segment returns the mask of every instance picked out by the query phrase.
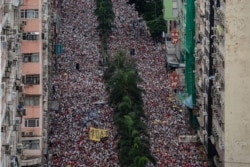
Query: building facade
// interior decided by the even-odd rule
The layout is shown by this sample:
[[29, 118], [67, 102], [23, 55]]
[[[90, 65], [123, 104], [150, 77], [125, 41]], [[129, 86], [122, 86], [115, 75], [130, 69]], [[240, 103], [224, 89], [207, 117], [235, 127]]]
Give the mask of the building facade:
[[[224, 47], [223, 41], [217, 30], [219, 27], [225, 24], [222, 16], [219, 20], [217, 13], [218, 3], [223, 5], [220, 1], [200, 0], [195, 1], [196, 11], [196, 17], [195, 21], [197, 26], [196, 27], [197, 32], [195, 37], [196, 41], [195, 54], [195, 62], [196, 90], [197, 114], [199, 122], [200, 128], [198, 132], [199, 137], [204, 146], [211, 164], [218, 166], [224, 166], [219, 159], [223, 158], [224, 148], [223, 143], [224, 135], [224, 131], [219, 124], [224, 111], [222, 98], [224, 98], [223, 90], [223, 83], [219, 82], [222, 81], [224, 76], [223, 67], [219, 65], [219, 60], [222, 64], [224, 60], [220, 58], [222, 58], [224, 54], [224, 50], [218, 50], [217, 46]], [[220, 87], [217, 85], [220, 84]]]
[[[224, 147], [224, 160], [223, 160], [225, 167], [234, 167], [232, 166], [245, 167], [250, 166], [250, 161], [249, 157], [250, 153], [250, 143], [249, 136], [250, 138], [249, 124], [250, 116], [249, 112], [250, 104], [249, 102], [250, 96], [249, 92], [250, 88], [250, 81], [249, 68], [250, 62], [249, 55], [250, 49], [249, 45], [250, 39], [250, 18], [249, 14], [250, 2], [247, 0], [236, 1], [232, 0], [225, 0], [220, 2], [226, 6], [220, 10], [225, 13], [224, 27], [222, 27], [222, 35], [224, 35], [224, 60], [225, 64], [224, 73], [225, 82], [224, 97], [222, 100], [225, 112], [221, 114], [222, 122], [221, 129], [224, 129], [224, 140], [221, 141]], [[223, 81], [219, 82], [223, 84]]]
[[250, 134], [248, 130], [250, 114], [247, 111], [250, 106], [248, 100], [250, 99], [248, 91], [250, 78], [248, 74], [248, 69], [249, 61], [248, 54], [250, 50], [247, 45], [250, 39], [250, 35], [248, 30], [250, 27], [250, 17], [246, 14], [250, 6], [250, 2], [246, 0], [237, 1], [231, 0], [195, 0], [196, 12], [196, 37], [195, 57], [196, 95], [196, 103], [198, 120], [201, 128], [198, 132], [199, 137], [206, 149], [208, 157], [215, 167], [231, 167], [235, 166], [240, 167], [250, 166], [249, 158], [246, 156], [250, 154], [249, 143], [248, 139]]
[[0, 89], [1, 100], [0, 104], [1, 112], [0, 117], [1, 115], [1, 153], [0, 166], [5, 167], [11, 166], [16, 167], [20, 166], [20, 159], [22, 152], [22, 144], [21, 137], [20, 126], [22, 119], [21, 119], [25, 114], [25, 109], [21, 108], [19, 103], [22, 98], [21, 72], [20, 51], [20, 35], [18, 31], [20, 26], [19, 21], [19, 12], [18, 10], [21, 4], [22, 5], [20, 1], [10, 0], [0, 0], [0, 32], [1, 40], [0, 53], [1, 59], [0, 57], [1, 70], [0, 68], [1, 76], [0, 78], [1, 82], [1, 91]]
[[207, 143], [206, 127], [207, 117], [207, 112], [205, 112], [204, 106], [206, 102], [206, 94], [205, 87], [208, 76], [206, 79], [205, 77], [206, 73], [205, 72], [206, 68], [207, 60], [205, 56], [205, 43], [206, 39], [205, 30], [206, 26], [205, 17], [205, 0], [199, 0], [195, 1], [196, 12], [195, 16], [196, 30], [195, 37], [196, 41], [194, 57], [195, 57], [195, 72], [194, 70], [195, 76], [196, 100], [196, 109], [195, 113], [197, 116], [200, 127], [199, 132], [198, 130], [198, 135], [201, 141], [204, 145]]
[[214, 161], [217, 166], [223, 166], [224, 156], [225, 131], [224, 126], [224, 114], [225, 110], [224, 103], [224, 95], [225, 91], [224, 86], [224, 82], [225, 56], [225, 52], [224, 48], [225, 44], [224, 41], [225, 32], [224, 34], [225, 20], [225, 13], [226, 1], [220, 0], [222, 1], [214, 1], [213, 5], [214, 13], [213, 26], [211, 29], [213, 33], [212, 37], [213, 41], [213, 51], [211, 55], [212, 72], [213, 78], [212, 77], [213, 85], [211, 88], [211, 96], [213, 99], [211, 106], [212, 112], [211, 110], [212, 116], [212, 125], [211, 130], [210, 139], [215, 148], [216, 152], [214, 157]]
[[23, 24], [20, 30], [22, 41], [21, 39], [22, 74], [22, 78], [24, 101], [23, 99], [22, 107], [26, 109], [26, 114], [22, 118], [22, 123], [21, 128], [23, 151], [21, 165], [24, 166], [40, 166], [45, 163], [47, 151], [47, 124], [48, 90], [48, 52], [48, 36], [49, 38], [48, 32], [50, 19], [49, 15], [50, 3], [46, 0], [43, 1], [39, 0], [24, 0], [23, 4], [20, 8], [20, 22]]

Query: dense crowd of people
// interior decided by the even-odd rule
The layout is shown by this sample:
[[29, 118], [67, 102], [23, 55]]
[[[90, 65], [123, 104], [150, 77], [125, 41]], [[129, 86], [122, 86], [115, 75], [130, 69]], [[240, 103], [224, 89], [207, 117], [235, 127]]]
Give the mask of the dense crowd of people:
[[[118, 157], [115, 151], [116, 141], [114, 140], [115, 130], [112, 120], [112, 110], [105, 102], [107, 98], [102, 79], [103, 71], [100, 54], [99, 56], [100, 41], [97, 30], [98, 23], [93, 10], [96, 8], [94, 0], [77, 0], [71, 1], [63, 0], [59, 6], [61, 9], [59, 13], [60, 17], [60, 30], [57, 35], [57, 42], [62, 44], [63, 48], [63, 53], [59, 55], [55, 55], [53, 59], [53, 64], [51, 100], [59, 102], [59, 108], [50, 112], [49, 151], [48, 166], [55, 167], [69, 166], [74, 167], [115, 167], [119, 166]], [[126, 3], [126, 0], [113, 0], [113, 8], [115, 15], [114, 27], [108, 42], [109, 52], [114, 53], [121, 49], [127, 51], [128, 56], [133, 56], [137, 63], [137, 67], [140, 75], [144, 81], [140, 86], [146, 90], [144, 97], [144, 109], [149, 119], [148, 124], [148, 130], [150, 134], [152, 152], [157, 161], [157, 166], [162, 167], [206, 167], [206, 160], [202, 155], [196, 144], [188, 143], [180, 143], [178, 140], [179, 135], [190, 135], [182, 113], [180, 111], [181, 105], [175, 98], [169, 82], [163, 59], [164, 50], [158, 47], [152, 41], [148, 30], [144, 21], [138, 15], [133, 6]], [[109, 136], [107, 140], [98, 142], [89, 140], [89, 127], [94, 127], [108, 130]], [[135, 52], [131, 54], [131, 49]]]

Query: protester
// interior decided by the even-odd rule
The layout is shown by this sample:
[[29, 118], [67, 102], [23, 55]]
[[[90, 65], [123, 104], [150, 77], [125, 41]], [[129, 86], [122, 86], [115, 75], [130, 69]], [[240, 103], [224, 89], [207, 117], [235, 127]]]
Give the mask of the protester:
[[[52, 77], [51, 100], [58, 101], [60, 105], [59, 110], [50, 111], [49, 150], [50, 157], [47, 165], [54, 167], [63, 167], [67, 166], [76, 167], [119, 167], [118, 157], [115, 151], [116, 141], [114, 140], [115, 130], [112, 120], [112, 109], [105, 102], [108, 96], [104, 89], [102, 77], [103, 71], [102, 64], [102, 60], [99, 54], [100, 42], [97, 30], [98, 23], [94, 12], [96, 5], [94, 0], [77, 0], [71, 1], [66, 0], [61, 1], [60, 20], [60, 31], [57, 35], [57, 40], [63, 45], [63, 53], [55, 56], [53, 60], [54, 66]], [[157, 158], [157, 166], [162, 167], [206, 167], [205, 160], [196, 144], [188, 143], [179, 143], [178, 139], [179, 135], [190, 135], [182, 113], [180, 112], [181, 104], [175, 99], [169, 83], [163, 61], [163, 53], [151, 39], [149, 32], [144, 21], [138, 15], [134, 8], [134, 5], [128, 5], [126, 0], [113, 0], [113, 8], [115, 15], [114, 27], [108, 42], [109, 52], [114, 54], [121, 49], [127, 51], [127, 55], [135, 57], [139, 74], [144, 81], [140, 86], [146, 90], [146, 94], [143, 95], [144, 103], [144, 109], [148, 117], [148, 130], [150, 134], [152, 154]], [[109, 130], [109, 137], [104, 141], [97, 142], [89, 140], [89, 130], [90, 126]]]

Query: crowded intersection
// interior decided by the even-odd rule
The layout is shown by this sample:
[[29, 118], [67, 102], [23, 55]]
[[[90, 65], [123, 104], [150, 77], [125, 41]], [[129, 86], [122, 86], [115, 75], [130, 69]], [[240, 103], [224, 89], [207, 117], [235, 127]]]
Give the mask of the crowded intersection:
[[[49, 129], [49, 149], [48, 166], [53, 167], [118, 167], [119, 163], [116, 151], [115, 130], [112, 120], [112, 109], [106, 103], [108, 94], [105, 91], [104, 83], [102, 77], [103, 73], [102, 60], [100, 53], [100, 41], [97, 29], [98, 23], [94, 12], [96, 5], [94, 0], [72, 0], [74, 1], [63, 0], [58, 6], [58, 11], [60, 27], [57, 37], [57, 42], [63, 46], [63, 52], [59, 55], [54, 55], [52, 64], [53, 68], [51, 78], [52, 81], [50, 99], [59, 103], [58, 109], [50, 111]], [[150, 134], [151, 144], [151, 150], [157, 161], [157, 166], [162, 167], [206, 167], [206, 159], [196, 143], [183, 143], [179, 142], [179, 136], [191, 134], [182, 112], [182, 104], [177, 100], [174, 92], [171, 88], [164, 62], [164, 50], [158, 47], [152, 40], [145, 23], [135, 10], [134, 6], [126, 3], [126, 0], [113, 0], [113, 10], [115, 14], [114, 27], [108, 40], [109, 53], [115, 54], [117, 50], [124, 50], [128, 52], [128, 56], [133, 56], [136, 61], [139, 74], [144, 81], [140, 86], [144, 88], [146, 92], [143, 96], [144, 102], [144, 109], [148, 117], [148, 130]], [[105, 129], [107, 139], [101, 140], [91, 138], [91, 129]], [[135, 51], [133, 55], [129, 54], [131, 49]], [[153, 166], [151, 163], [147, 166]]]

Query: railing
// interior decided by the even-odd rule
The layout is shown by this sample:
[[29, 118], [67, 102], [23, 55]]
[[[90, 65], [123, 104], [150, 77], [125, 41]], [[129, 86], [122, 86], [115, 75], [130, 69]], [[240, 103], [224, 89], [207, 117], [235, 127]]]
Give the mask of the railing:
[[219, 124], [218, 119], [217, 120], [214, 116], [212, 119], [214, 127], [216, 130], [217, 131], [219, 140], [223, 141], [221, 142], [224, 143], [225, 139], [224, 138], [224, 134], [225, 136], [224, 132]]
[[21, 166], [29, 166], [39, 164], [41, 164], [41, 157], [37, 158], [36, 158], [24, 160], [21, 161]]

